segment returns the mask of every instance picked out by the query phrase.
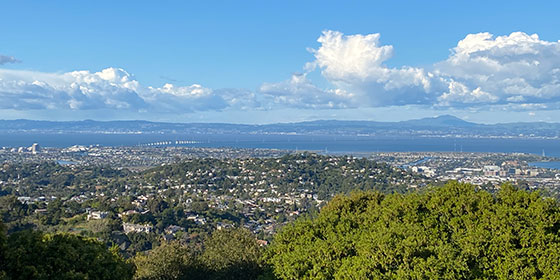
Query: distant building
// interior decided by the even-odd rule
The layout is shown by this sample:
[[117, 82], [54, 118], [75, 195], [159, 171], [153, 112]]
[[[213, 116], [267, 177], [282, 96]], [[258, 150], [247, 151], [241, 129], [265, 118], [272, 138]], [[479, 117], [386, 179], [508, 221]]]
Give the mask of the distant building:
[[37, 153], [41, 152], [41, 149], [38, 143], [34, 143], [31, 147], [30, 150], [33, 154], [37, 154]]
[[165, 229], [165, 233], [173, 235], [174, 234], [179, 231], [185, 231], [185, 228], [175, 225], [170, 225]]
[[123, 231], [127, 234], [131, 232], [141, 232], [148, 233], [153, 231], [153, 227], [150, 225], [146, 224], [142, 225], [136, 224], [127, 223], [123, 223]]
[[191, 215], [186, 218], [186, 219], [190, 221], [194, 221], [195, 223], [199, 225], [202, 225], [206, 224], [206, 219], [204, 217], [200, 217], [197, 215]]
[[425, 166], [413, 166], [411, 169], [412, 172], [421, 173], [424, 175], [428, 177], [432, 177], [435, 176], [435, 170], [432, 168]]
[[20, 202], [20, 203], [24, 204], [25, 203], [29, 203], [31, 201], [31, 197], [21, 196], [17, 198]]
[[234, 226], [233, 224], [229, 223], [218, 222], [216, 226], [217, 229], [220, 230], [229, 228], [233, 228]]
[[84, 146], [79, 145], [76, 145], [69, 147], [65, 149], [68, 152], [74, 152], [78, 153], [81, 152], [87, 152], [88, 150], [88, 148]]
[[87, 216], [87, 220], [98, 220], [106, 218], [108, 214], [108, 212], [104, 211], [91, 211]]
[[118, 217], [122, 218], [122, 217], [134, 214], [136, 214], [139, 212], [135, 210], [129, 210], [118, 214]]
[[499, 166], [491, 165], [487, 166], [484, 166], [483, 168], [484, 176], [498, 176], [501, 169]]

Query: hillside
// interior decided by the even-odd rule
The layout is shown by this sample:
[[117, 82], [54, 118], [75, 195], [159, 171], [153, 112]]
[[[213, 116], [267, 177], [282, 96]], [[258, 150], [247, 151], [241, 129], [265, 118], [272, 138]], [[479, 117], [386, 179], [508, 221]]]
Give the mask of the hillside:
[[174, 123], [139, 121], [95, 121], [91, 120], [62, 122], [23, 120], [0, 120], [0, 133], [118, 133], [195, 134], [289, 134], [312, 135], [343, 135], [350, 136], [363, 134], [385, 136], [432, 136], [436, 135], [483, 136], [507, 136], [560, 137], [560, 123], [552, 123], [538, 122], [528, 123], [480, 124], [465, 121], [456, 117], [447, 115], [436, 117], [397, 122], [355, 121], [323, 120], [294, 123], [282, 123], [259, 125], [220, 123]]

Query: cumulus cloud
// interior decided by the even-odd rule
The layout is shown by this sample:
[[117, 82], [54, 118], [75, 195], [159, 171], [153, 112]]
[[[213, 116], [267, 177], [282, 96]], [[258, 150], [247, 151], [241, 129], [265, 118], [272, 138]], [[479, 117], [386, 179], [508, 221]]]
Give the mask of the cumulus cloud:
[[380, 46], [379, 42], [380, 34], [358, 35], [354, 35], [344, 36], [341, 32], [333, 31], [324, 31], [317, 41], [322, 45], [316, 50], [312, 49], [308, 50], [315, 55], [316, 61], [309, 63], [307, 67], [321, 67], [324, 75], [328, 78], [334, 80], [367, 79], [373, 76], [381, 78], [385, 75], [387, 69], [381, 64], [392, 56], [393, 50], [393, 46]]
[[97, 109], [101, 108], [124, 109], [141, 108], [147, 106], [142, 98], [137, 94], [138, 82], [122, 69], [108, 68], [100, 72], [77, 71], [59, 74], [10, 70], [0, 70], [0, 109], [17, 109], [21, 110], [32, 109]]
[[[465, 88], [477, 90], [486, 94], [468, 97], [465, 102], [473, 101], [478, 102], [528, 104], [554, 102], [560, 101], [560, 42], [550, 42], [539, 39], [537, 34], [530, 35], [522, 32], [515, 32], [508, 35], [495, 37], [489, 33], [469, 34], [457, 44], [449, 58], [445, 61], [435, 64], [435, 70], [438, 75], [462, 83]], [[460, 92], [454, 93], [450, 92], [446, 95], [446, 99], [462, 99]]]
[[278, 99], [286, 98], [292, 100], [297, 100], [296, 95], [306, 95], [300, 100], [319, 101], [315, 105], [326, 106], [337, 103], [341, 107], [383, 106], [411, 104], [424, 104], [432, 101], [436, 98], [427, 94], [435, 86], [443, 87], [434, 76], [423, 69], [407, 66], [399, 68], [389, 68], [384, 63], [393, 56], [393, 46], [380, 44], [380, 34], [356, 35], [344, 35], [340, 31], [324, 31], [317, 41], [322, 45], [317, 49], [308, 49], [314, 55], [315, 60], [306, 64], [305, 68], [308, 72], [319, 68], [322, 75], [333, 87], [329, 89], [319, 89], [308, 81], [304, 83], [296, 83], [293, 76], [291, 80], [275, 84], [265, 84], [264, 88], [274, 88]]
[[[293, 79], [275, 84], [267, 83], [260, 88], [262, 92], [274, 92], [275, 100], [288, 100], [284, 103], [302, 105], [301, 102], [309, 102], [306, 106], [328, 106], [328, 104], [344, 104], [336, 107], [377, 107], [414, 104], [438, 108], [483, 106], [484, 105], [507, 105], [511, 107], [520, 108], [560, 102], [560, 43], [541, 40], [536, 34], [531, 35], [521, 32], [515, 32], [508, 35], [496, 37], [489, 33], [469, 34], [452, 49], [452, 53], [445, 61], [437, 62], [429, 69], [407, 66], [397, 68], [387, 67], [384, 63], [393, 56], [393, 46], [380, 44], [380, 34], [354, 35], [344, 35], [341, 31], [324, 31], [317, 41], [321, 44], [318, 48], [309, 50], [315, 58], [304, 67], [308, 72], [318, 70], [330, 85], [327, 89], [320, 89], [307, 80], [299, 83]], [[335, 91], [344, 92], [344, 95], [333, 95]]]
[[167, 83], [163, 87], [157, 88], [149, 87], [149, 91], [144, 94], [145, 100], [152, 104], [155, 110], [163, 112], [169, 111], [176, 112], [185, 112], [211, 110], [218, 110], [228, 107], [227, 103], [222, 96], [215, 94], [213, 90], [202, 86], [198, 84], [194, 84], [189, 86], [177, 86]]
[[[560, 108], [560, 42], [541, 40], [538, 35], [515, 32], [508, 35], [496, 36], [489, 33], [469, 34], [455, 45], [447, 59], [425, 68], [410, 66], [390, 67], [385, 64], [393, 56], [394, 50], [393, 46], [381, 43], [381, 34], [349, 35], [329, 30], [323, 32], [317, 40], [319, 47], [309, 50], [314, 59], [304, 65], [304, 73], [293, 74], [288, 80], [272, 83], [263, 83], [256, 91], [241, 89], [211, 89], [198, 84], [183, 86], [170, 83], [159, 86], [143, 86], [134, 76], [120, 68], [107, 68], [98, 72], [78, 71], [63, 73], [53, 73], [0, 69], [0, 109], [26, 110], [31, 109], [61, 109], [78, 110], [101, 109], [176, 113], [181, 112], [236, 110], [261, 110], [291, 108], [316, 109], [328, 109], [361, 108], [415, 105], [438, 109], [461, 108], [478, 109], [491, 107], [497, 110], [530, 111], [539, 110], [555, 110]], [[324, 86], [319, 86], [310, 78], [319, 73], [326, 82]], [[0, 56], [0, 64], [18, 62], [14, 57]]]
[[225, 99], [232, 98], [222, 91], [215, 91], [197, 84], [186, 86], [176, 86], [172, 84], [166, 84], [161, 87], [146, 87], [140, 84], [131, 74], [120, 68], [108, 68], [98, 72], [82, 71], [76, 71], [64, 73], [47, 73], [0, 69], [0, 109], [14, 109], [18, 110], [41, 109], [68, 109], [73, 110], [106, 109], [126, 110], [140, 112], [144, 111], [157, 112], [188, 112], [206, 110], [219, 110], [242, 102]]
[[428, 97], [421, 93], [428, 92], [432, 86], [432, 76], [423, 69], [405, 66], [401, 68], [389, 68], [383, 64], [393, 56], [393, 47], [389, 45], [380, 45], [380, 34], [358, 35], [346, 35], [336, 31], [324, 31], [317, 41], [322, 45], [318, 49], [310, 49], [316, 59], [306, 66], [308, 69], [318, 67], [325, 78], [334, 85], [336, 89], [353, 93], [347, 96], [355, 99], [356, 103], [363, 105], [382, 106], [399, 104], [424, 103]]
[[470, 89], [462, 83], [451, 80], [448, 85], [449, 91], [444, 93], [438, 97], [439, 104], [437, 105], [444, 106], [450, 106], [460, 104], [466, 104], [489, 103], [493, 103], [498, 102], [499, 98], [489, 93], [484, 91], [479, 87], [473, 90]]
[[369, 84], [376, 84], [388, 91], [405, 87], [419, 87], [425, 90], [430, 89], [430, 81], [422, 69], [410, 67], [396, 68], [388, 68], [382, 64], [393, 56], [393, 47], [389, 45], [382, 45], [379, 43], [380, 33], [365, 35], [350, 35], [346, 36], [340, 32], [334, 31], [324, 31], [317, 41], [321, 43], [321, 47], [316, 50], [312, 49], [310, 51], [315, 55], [315, 60], [306, 67], [318, 67], [322, 69], [322, 74], [329, 80], [333, 82], [340, 82], [348, 84], [362, 84], [359, 86], [366, 86]]
[[0, 65], [3, 65], [9, 63], [17, 63], [21, 62], [21, 61], [17, 59], [12, 56], [1, 55], [0, 53]]
[[306, 76], [306, 74], [301, 74], [297, 73], [292, 75], [291, 79], [277, 83], [264, 83], [259, 89], [260, 93], [264, 94], [271, 101], [271, 105], [286, 105], [290, 107], [301, 108], [344, 108], [357, 106], [357, 104], [352, 104], [353, 100], [352, 96], [342, 89], [328, 90], [321, 89], [314, 85]]

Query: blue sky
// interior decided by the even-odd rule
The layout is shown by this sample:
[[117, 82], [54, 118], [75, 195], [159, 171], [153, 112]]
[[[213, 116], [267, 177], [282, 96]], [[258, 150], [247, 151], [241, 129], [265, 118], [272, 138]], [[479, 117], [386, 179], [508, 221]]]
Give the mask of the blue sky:
[[[514, 121], [555, 121], [560, 115], [560, 84], [556, 70], [560, 62], [558, 2], [550, 1], [537, 4], [521, 1], [278, 1], [70, 1], [14, 1], [2, 4], [0, 48], [0, 119], [22, 118], [63, 120], [80, 119], [145, 119], [158, 121], [263, 123], [326, 119], [399, 120], [446, 114], [453, 114], [469, 120], [488, 123]], [[466, 42], [457, 50], [461, 40]]]

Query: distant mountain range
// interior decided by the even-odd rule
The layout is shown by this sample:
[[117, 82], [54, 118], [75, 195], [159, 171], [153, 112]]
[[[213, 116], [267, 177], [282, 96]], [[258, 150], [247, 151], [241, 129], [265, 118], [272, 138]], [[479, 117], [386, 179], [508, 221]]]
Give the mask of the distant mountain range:
[[139, 121], [95, 121], [91, 120], [77, 121], [49, 121], [23, 120], [0, 120], [0, 133], [117, 133], [128, 134], [132, 133], [183, 134], [286, 134], [319, 135], [377, 136], [408, 136], [437, 137], [448, 136], [471, 137], [543, 137], [560, 138], [560, 123], [533, 122], [529, 123], [508, 123], [487, 125], [468, 122], [450, 115], [444, 115], [438, 117], [396, 122], [356, 121], [325, 120], [291, 123], [283, 123], [260, 125], [232, 124], [222, 123], [174, 123]]

